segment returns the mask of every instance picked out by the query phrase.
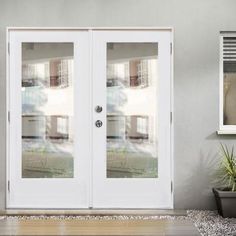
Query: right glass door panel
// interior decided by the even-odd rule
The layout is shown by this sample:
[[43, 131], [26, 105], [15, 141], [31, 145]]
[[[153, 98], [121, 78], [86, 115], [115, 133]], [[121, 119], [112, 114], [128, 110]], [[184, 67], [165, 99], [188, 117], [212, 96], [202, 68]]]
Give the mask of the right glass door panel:
[[157, 89], [158, 47], [158, 43], [107, 43], [107, 81], [106, 79], [107, 93], [107, 178], [157, 178], [158, 176], [157, 133]]
[[[93, 35], [93, 105], [94, 110], [93, 119], [93, 206], [99, 208], [172, 208], [170, 157], [171, 148], [170, 138], [171, 130], [170, 115], [171, 101], [170, 97], [171, 85], [171, 36], [170, 31], [148, 30], [94, 30]], [[96, 111], [97, 105], [103, 108], [101, 112]], [[97, 127], [96, 122], [100, 122], [101, 126]]]

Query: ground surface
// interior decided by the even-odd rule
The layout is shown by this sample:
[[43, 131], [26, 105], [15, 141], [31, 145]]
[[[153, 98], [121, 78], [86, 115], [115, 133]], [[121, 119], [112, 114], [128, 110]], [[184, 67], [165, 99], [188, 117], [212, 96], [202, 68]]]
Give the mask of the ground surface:
[[201, 211], [189, 210], [186, 215], [175, 215], [171, 214], [167, 215], [102, 215], [73, 215], [68, 216], [62, 215], [50, 216], [52, 215], [20, 216], [0, 216], [0, 235], [157, 235], [155, 236], [166, 235], [172, 236], [176, 235], [181, 236], [187, 235], [222, 236], [236, 235], [236, 218], [223, 218], [214, 211]]
[[166, 219], [152, 220], [141, 220], [143, 219], [135, 220], [90, 220], [68, 219], [67, 220], [53, 219], [52, 218], [47, 220], [39, 219], [27, 219], [29, 220], [21, 219], [5, 219], [0, 221], [0, 235], [68, 235], [136, 235], [153, 235], [157, 236], [162, 235], [177, 236], [185, 236], [200, 235], [197, 230], [190, 221], [186, 220], [170, 220]]

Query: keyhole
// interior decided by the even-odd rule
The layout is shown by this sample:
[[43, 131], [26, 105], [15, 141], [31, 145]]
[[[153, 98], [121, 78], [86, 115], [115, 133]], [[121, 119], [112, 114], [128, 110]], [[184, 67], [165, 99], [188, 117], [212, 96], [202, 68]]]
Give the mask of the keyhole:
[[103, 124], [101, 120], [97, 120], [95, 123], [96, 127], [98, 127], [98, 128], [102, 126], [102, 124]]

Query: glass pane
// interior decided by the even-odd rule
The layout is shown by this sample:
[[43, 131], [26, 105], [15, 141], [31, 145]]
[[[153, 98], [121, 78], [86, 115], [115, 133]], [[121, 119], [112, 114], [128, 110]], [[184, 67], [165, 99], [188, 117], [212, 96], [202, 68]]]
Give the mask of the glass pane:
[[[226, 52], [224, 52], [224, 62], [223, 66], [224, 74], [224, 117], [223, 122], [224, 120], [224, 125], [236, 125], [236, 61], [234, 58], [230, 58], [232, 49], [230, 49], [230, 51], [226, 51], [227, 49], [224, 49]], [[224, 37], [224, 43], [225, 45], [226, 41]], [[226, 43], [229, 45], [230, 41], [228, 38], [229, 42]], [[236, 42], [236, 37], [234, 40], [235, 44]], [[235, 51], [234, 54], [235, 56]]]
[[73, 178], [73, 84], [73, 43], [22, 43], [22, 178]]
[[155, 178], [158, 176], [157, 169], [157, 67], [158, 43], [108, 43], [107, 46], [107, 178]]

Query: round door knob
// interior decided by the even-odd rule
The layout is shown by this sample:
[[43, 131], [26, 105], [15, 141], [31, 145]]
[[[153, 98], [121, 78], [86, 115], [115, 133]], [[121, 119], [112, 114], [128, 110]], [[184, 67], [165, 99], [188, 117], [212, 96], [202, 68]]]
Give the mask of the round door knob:
[[101, 120], [97, 120], [95, 123], [96, 127], [100, 128], [102, 125], [103, 124]]
[[98, 113], [102, 112], [103, 108], [100, 106], [96, 106], [95, 109], [96, 112]]

